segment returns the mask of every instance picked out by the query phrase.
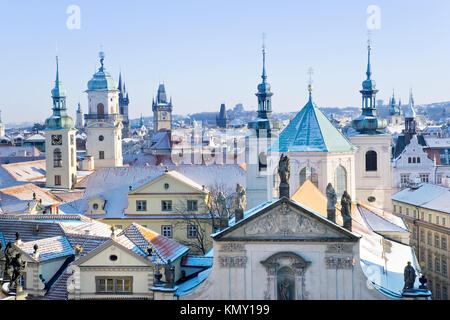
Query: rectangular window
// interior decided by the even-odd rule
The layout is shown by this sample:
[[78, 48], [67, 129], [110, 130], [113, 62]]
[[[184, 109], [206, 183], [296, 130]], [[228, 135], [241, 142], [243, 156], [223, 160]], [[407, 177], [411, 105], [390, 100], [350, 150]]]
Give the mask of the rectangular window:
[[409, 215], [409, 208], [406, 208], [406, 215], [410, 216]]
[[132, 283], [133, 277], [96, 277], [97, 293], [119, 294], [128, 293], [132, 293]]
[[435, 298], [436, 300], [440, 300], [441, 298], [441, 287], [439, 283], [436, 283], [435, 288]]
[[424, 212], [421, 212], [421, 219], [424, 220], [425, 220], [424, 217]]
[[105, 159], [104, 151], [99, 151], [99, 159]]
[[443, 250], [447, 250], [447, 240], [446, 236], [442, 236], [441, 241], [441, 247]]
[[440, 239], [439, 235], [435, 235], [435, 247], [438, 248], [440, 247], [439, 242], [440, 244]]
[[61, 176], [59, 175], [55, 175], [55, 184], [56, 186], [60, 186], [61, 184]]
[[443, 300], [448, 300], [448, 287], [446, 286], [442, 286], [442, 294]]
[[413, 210], [413, 217], [416, 218], [417, 218], [417, 214], [416, 210]]
[[137, 211], [147, 211], [147, 201], [145, 200], [136, 200], [136, 207]]
[[435, 259], [435, 271], [436, 273], [440, 273], [440, 260], [437, 256]]
[[428, 253], [428, 260], [427, 258], [428, 262], [427, 260], [428, 263], [428, 267], [429, 271], [433, 272], [431, 271], [433, 271], [433, 266], [432, 257], [431, 253]]
[[429, 181], [429, 174], [428, 174], [422, 173], [424, 174], [420, 174], [420, 178], [422, 183], [428, 183]]
[[426, 231], [422, 230], [420, 232], [420, 241], [424, 243], [425, 243], [425, 232]]
[[439, 216], [436, 216], [436, 224], [439, 224]]
[[442, 257], [442, 275], [445, 277], [447, 277], [447, 262], [446, 257]]
[[70, 144], [73, 145], [74, 145], [74, 135], [70, 135]]
[[172, 226], [170, 225], [163, 225], [161, 228], [161, 234], [166, 237], [171, 238], [172, 238]]
[[198, 201], [196, 200], [187, 200], [187, 210], [190, 211], [197, 211], [198, 209]]
[[393, 208], [393, 212], [396, 213], [397, 209], [396, 210], [396, 205], [394, 205]]
[[417, 240], [417, 232], [415, 228], [413, 230], [413, 239], [416, 240]]
[[161, 203], [162, 207], [162, 211], [172, 211], [172, 201], [170, 200], [162, 200]]
[[430, 213], [428, 218], [430, 219], [428, 219], [431, 224], [432, 222], [432, 216]]
[[190, 238], [196, 238], [198, 233], [197, 232], [197, 226], [193, 225], [188, 225], [187, 228], [187, 237]]
[[443, 217], [442, 220], [442, 225], [445, 226], [446, 224], [446, 218]]
[[401, 184], [404, 186], [408, 184], [410, 180], [410, 174], [401, 174]]
[[400, 215], [402, 212], [402, 208], [403, 207], [399, 206], [399, 211]]
[[431, 246], [432, 244], [432, 234], [429, 230], [427, 233], [427, 244]]
[[437, 184], [442, 184], [442, 174], [438, 174], [440, 175], [437, 175]]

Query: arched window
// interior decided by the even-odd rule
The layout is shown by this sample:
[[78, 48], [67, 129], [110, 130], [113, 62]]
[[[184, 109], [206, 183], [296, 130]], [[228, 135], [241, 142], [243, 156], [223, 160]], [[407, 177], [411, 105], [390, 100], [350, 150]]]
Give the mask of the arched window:
[[259, 171], [266, 171], [267, 167], [267, 154], [265, 152], [261, 152], [258, 157], [259, 165]]
[[101, 103], [100, 102], [97, 106], [97, 114], [100, 115], [104, 115], [104, 105]]
[[62, 167], [62, 154], [60, 149], [58, 148], [54, 150], [53, 154], [54, 166], [55, 168], [60, 167]]
[[377, 171], [377, 154], [376, 152], [371, 150], [372, 151], [368, 151], [365, 156], [366, 164], [366, 171]]
[[338, 199], [340, 199], [343, 193], [343, 192], [347, 190], [347, 174], [345, 169], [343, 166], [339, 165], [336, 169], [335, 174], [335, 182], [334, 180], [335, 187], [335, 191]]
[[308, 179], [317, 187], [318, 187], [318, 175], [315, 169], [307, 166], [308, 167], [304, 167], [300, 172], [299, 176], [300, 182], [300, 186], [302, 186], [304, 182]]

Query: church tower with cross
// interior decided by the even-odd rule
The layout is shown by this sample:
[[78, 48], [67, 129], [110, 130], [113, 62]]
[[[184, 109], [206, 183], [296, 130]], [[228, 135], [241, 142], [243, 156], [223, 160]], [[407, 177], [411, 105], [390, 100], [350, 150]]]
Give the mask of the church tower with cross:
[[366, 74], [367, 78], [363, 81], [361, 93], [362, 95], [362, 111], [361, 115], [352, 121], [353, 132], [349, 134], [349, 138], [353, 145], [357, 146], [357, 152], [355, 156], [356, 194], [356, 199], [362, 201], [369, 202], [373, 205], [379, 208], [390, 211], [391, 207], [392, 184], [391, 177], [391, 135], [385, 132], [388, 120], [378, 117], [375, 103], [377, 91], [375, 82], [372, 78], [371, 57], [371, 53], [372, 47], [369, 39], [368, 46], [368, 61]]
[[58, 189], [72, 189], [76, 181], [76, 175], [77, 171], [76, 166], [76, 143], [75, 138], [76, 130], [72, 118], [67, 115], [66, 98], [66, 90], [63, 88], [59, 73], [59, 64], [58, 57], [56, 57], [56, 75], [55, 86], [51, 91], [53, 103], [53, 113], [45, 122], [45, 139], [46, 161], [46, 187]]
[[123, 117], [120, 113], [119, 106], [119, 91], [114, 80], [104, 66], [104, 60], [105, 56], [103, 52], [99, 53], [101, 67], [99, 69], [88, 83], [88, 88], [86, 92], [88, 96], [88, 103], [89, 113], [85, 115], [85, 126], [87, 135], [86, 150], [88, 155], [93, 157], [95, 169], [105, 167], [117, 167], [123, 165], [122, 148], [122, 133], [123, 125], [122, 123]]

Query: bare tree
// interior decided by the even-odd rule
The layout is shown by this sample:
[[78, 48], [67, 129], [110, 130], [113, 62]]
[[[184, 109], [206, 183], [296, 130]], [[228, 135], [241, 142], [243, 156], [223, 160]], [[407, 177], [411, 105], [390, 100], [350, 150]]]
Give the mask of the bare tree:
[[180, 215], [184, 221], [180, 222], [177, 222], [174, 227], [180, 230], [185, 229], [188, 233], [187, 226], [193, 226], [196, 230], [195, 235], [191, 238], [186, 237], [187, 240], [183, 239], [175, 239], [180, 243], [189, 247], [195, 251], [204, 254], [209, 250], [210, 235], [218, 230], [220, 221], [221, 203], [219, 196], [221, 192], [225, 197], [227, 208], [231, 207], [233, 198], [233, 194], [226, 190], [222, 184], [216, 184], [208, 188], [209, 194], [208, 194], [206, 203], [203, 202], [198, 204], [197, 211], [189, 211], [186, 205], [188, 199], [179, 200], [177, 204], [173, 208], [174, 212]]

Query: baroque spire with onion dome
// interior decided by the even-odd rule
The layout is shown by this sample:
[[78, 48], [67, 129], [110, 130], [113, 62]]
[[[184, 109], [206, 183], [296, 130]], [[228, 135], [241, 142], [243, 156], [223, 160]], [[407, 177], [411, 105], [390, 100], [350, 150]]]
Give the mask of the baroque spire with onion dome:
[[116, 91], [118, 90], [115, 82], [110, 73], [106, 71], [104, 64], [105, 54], [102, 50], [99, 54], [100, 62], [101, 65], [97, 72], [93, 75], [92, 79], [88, 81], [88, 90], [85, 92], [94, 91]]
[[371, 65], [371, 44], [369, 39], [367, 48], [368, 52], [368, 59], [366, 75], [368, 77], [363, 81], [362, 85], [363, 89], [359, 91], [362, 95], [362, 114], [358, 117], [352, 121], [352, 126], [357, 132], [367, 134], [373, 134], [382, 133], [387, 126], [387, 122], [385, 119], [377, 117], [375, 100], [376, 102], [376, 93], [378, 92], [375, 81], [371, 78], [372, 74]]
[[74, 129], [74, 123], [71, 117], [67, 115], [66, 100], [66, 91], [63, 87], [60, 79], [59, 72], [59, 58], [60, 57], [56, 56], [56, 74], [55, 87], [51, 91], [53, 103], [53, 112], [52, 116], [45, 120], [45, 125], [47, 129]]
[[259, 130], [266, 130], [267, 134], [267, 137], [271, 137], [271, 131], [273, 127], [272, 111], [271, 98], [273, 94], [270, 90], [271, 88], [270, 84], [267, 81], [267, 77], [265, 65], [266, 49], [264, 42], [263, 43], [262, 49], [263, 61], [263, 68], [261, 77], [262, 81], [257, 87], [258, 92], [255, 95], [257, 96], [258, 100], [257, 119], [248, 123], [248, 128], [256, 130], [256, 133], [259, 138]]

